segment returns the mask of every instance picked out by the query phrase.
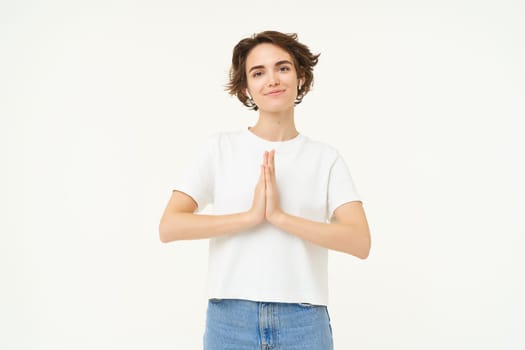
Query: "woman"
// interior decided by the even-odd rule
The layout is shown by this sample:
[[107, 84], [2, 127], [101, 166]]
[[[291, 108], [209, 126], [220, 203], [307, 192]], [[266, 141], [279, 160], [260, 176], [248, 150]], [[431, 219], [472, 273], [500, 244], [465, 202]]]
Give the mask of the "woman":
[[[319, 55], [313, 55], [306, 46], [297, 41], [297, 35], [266, 31], [240, 41], [234, 49], [228, 90], [245, 105], [259, 113], [257, 124], [240, 131], [218, 133], [208, 139], [189, 171], [176, 185], [160, 223], [160, 237], [163, 243], [178, 240], [210, 238], [208, 285], [208, 304], [204, 349], [333, 349], [332, 332], [328, 313], [327, 254], [329, 249], [345, 252], [363, 259], [368, 256], [370, 248], [370, 234], [364, 210], [345, 163], [336, 150], [326, 144], [312, 140], [297, 131], [294, 120], [294, 108], [310, 90], [313, 80], [313, 68], [317, 63]], [[194, 214], [209, 203], [213, 204], [213, 215]]]

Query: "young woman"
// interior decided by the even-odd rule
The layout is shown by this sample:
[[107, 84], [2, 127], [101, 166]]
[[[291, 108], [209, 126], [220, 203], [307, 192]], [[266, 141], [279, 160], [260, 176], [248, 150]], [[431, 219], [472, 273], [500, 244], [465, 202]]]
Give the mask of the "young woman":
[[[317, 63], [319, 55], [312, 54], [307, 46], [297, 41], [297, 35], [266, 31], [241, 40], [234, 48], [228, 90], [245, 105], [259, 113], [257, 124], [238, 131], [218, 133], [208, 138], [186, 175], [179, 180], [162, 217], [159, 229], [162, 242], [210, 237], [208, 285], [208, 303], [204, 345], [205, 350], [226, 349], [311, 349], [321, 350], [333, 348], [332, 333], [328, 311], [327, 255], [330, 248], [364, 259], [368, 256], [370, 248], [370, 234], [364, 210], [345, 162], [334, 148], [306, 137], [297, 131], [294, 119], [295, 107], [310, 90], [313, 80], [313, 68]], [[213, 215], [195, 214], [208, 204], [213, 204]]]

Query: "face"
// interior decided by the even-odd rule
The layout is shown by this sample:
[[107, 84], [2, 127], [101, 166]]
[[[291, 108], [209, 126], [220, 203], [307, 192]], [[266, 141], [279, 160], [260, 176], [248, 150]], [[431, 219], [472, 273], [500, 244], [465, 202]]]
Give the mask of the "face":
[[246, 62], [246, 71], [248, 91], [257, 105], [260, 111], [275, 112], [285, 111], [293, 108], [297, 94], [299, 81], [297, 76], [297, 72], [290, 54], [278, 46], [268, 43], [262, 43], [253, 48], [247, 57]]

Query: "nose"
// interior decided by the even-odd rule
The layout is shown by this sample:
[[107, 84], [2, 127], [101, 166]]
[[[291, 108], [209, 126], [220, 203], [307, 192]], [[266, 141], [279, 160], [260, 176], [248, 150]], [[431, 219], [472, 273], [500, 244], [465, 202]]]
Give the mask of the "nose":
[[268, 86], [272, 86], [270, 87], [276, 86], [280, 84], [279, 78], [278, 78], [277, 74], [273, 73], [271, 73], [267, 76], [269, 77], [268, 84]]

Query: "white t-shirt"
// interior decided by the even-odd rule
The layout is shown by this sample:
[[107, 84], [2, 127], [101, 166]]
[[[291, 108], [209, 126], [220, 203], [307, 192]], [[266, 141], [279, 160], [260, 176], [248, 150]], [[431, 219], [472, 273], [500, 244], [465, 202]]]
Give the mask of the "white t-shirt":
[[[281, 207], [284, 212], [318, 222], [328, 222], [336, 208], [344, 203], [360, 200], [345, 162], [334, 148], [300, 134], [291, 140], [274, 142], [262, 139], [247, 129], [239, 131], [220, 133], [210, 136], [186, 174], [177, 183], [174, 189], [186, 193], [198, 203], [198, 212], [208, 204], [212, 204], [212, 213], [217, 215], [243, 212], [251, 209], [255, 187], [259, 177], [264, 151], [275, 149], [275, 172]], [[209, 248], [208, 297], [225, 299], [230, 298], [272, 302], [310, 303], [320, 305], [328, 305], [328, 283], [327, 279], [328, 249], [304, 240], [264, 222], [256, 227], [242, 232], [211, 238]]]

